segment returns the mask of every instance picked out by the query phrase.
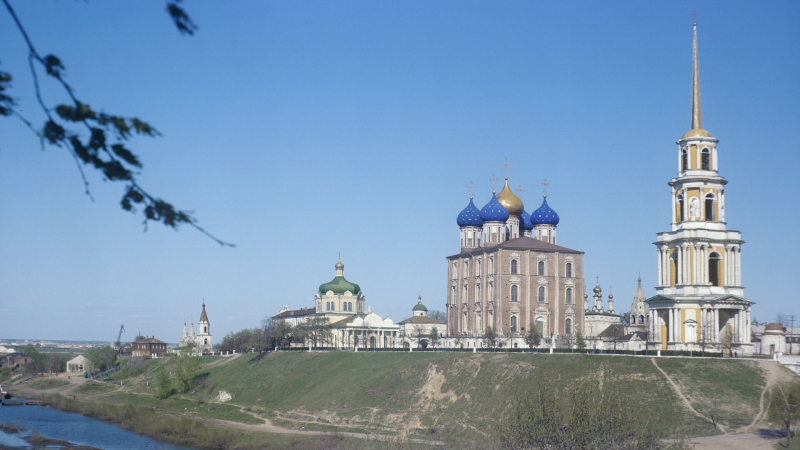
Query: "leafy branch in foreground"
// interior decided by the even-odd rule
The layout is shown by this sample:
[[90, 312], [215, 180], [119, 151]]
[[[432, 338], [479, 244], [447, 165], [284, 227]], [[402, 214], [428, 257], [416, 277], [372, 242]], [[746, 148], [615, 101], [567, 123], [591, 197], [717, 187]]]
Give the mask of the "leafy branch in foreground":
[[[99, 171], [105, 180], [124, 183], [125, 192], [120, 203], [123, 209], [134, 213], [141, 209], [144, 219], [145, 231], [150, 220], [175, 229], [184, 224], [191, 226], [223, 246], [234, 246], [215, 237], [200, 226], [191, 212], [177, 209], [170, 203], [147, 192], [137, 181], [137, 170], [142, 168], [141, 160], [126, 146], [133, 136], [159, 137], [160, 133], [150, 124], [136, 117], [126, 117], [95, 110], [89, 104], [78, 99], [72, 87], [64, 78], [65, 67], [61, 60], [52, 54], [41, 57], [8, 0], [2, 0], [22, 35], [28, 47], [28, 61], [34, 85], [37, 102], [46, 116], [45, 124], [41, 129], [35, 128], [16, 108], [17, 100], [6, 93], [11, 85], [12, 77], [10, 73], [0, 71], [0, 116], [16, 116], [39, 137], [43, 149], [46, 144], [66, 149], [76, 162], [87, 195], [93, 200], [84, 168], [89, 167]], [[72, 104], [60, 104], [50, 108], [43, 99], [37, 68], [56, 81], [68, 95]], [[192, 35], [197, 28], [185, 11], [176, 4], [181, 0], [167, 1], [167, 10], [181, 33]]]

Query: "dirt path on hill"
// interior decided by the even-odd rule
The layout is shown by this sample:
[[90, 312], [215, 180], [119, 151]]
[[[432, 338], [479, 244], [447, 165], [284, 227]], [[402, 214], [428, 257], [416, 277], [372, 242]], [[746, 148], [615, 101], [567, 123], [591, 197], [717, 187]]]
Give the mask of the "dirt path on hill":
[[767, 412], [765, 404], [765, 398], [769, 390], [778, 383], [785, 381], [792, 381], [792, 377], [784, 371], [779, 363], [772, 361], [758, 361], [763, 371], [765, 380], [765, 385], [761, 393], [759, 407], [759, 412], [750, 425], [738, 429], [737, 432], [746, 432], [750, 431], [758, 425], [765, 417]]
[[776, 445], [786, 434], [781, 430], [763, 430], [753, 433], [726, 435], [722, 435], [707, 437], [702, 437], [690, 439], [690, 443], [695, 450], [774, 450]]
[[[657, 369], [666, 379], [674, 391], [678, 396], [681, 400], [685, 407], [698, 417], [708, 421], [714, 423], [712, 419], [701, 414], [695, 410], [689, 401], [684, 395], [681, 389], [664, 370], [659, 367], [654, 356], [650, 359], [652, 363]], [[722, 433], [726, 433], [726, 430], [724, 426], [718, 423], [717, 427]]]

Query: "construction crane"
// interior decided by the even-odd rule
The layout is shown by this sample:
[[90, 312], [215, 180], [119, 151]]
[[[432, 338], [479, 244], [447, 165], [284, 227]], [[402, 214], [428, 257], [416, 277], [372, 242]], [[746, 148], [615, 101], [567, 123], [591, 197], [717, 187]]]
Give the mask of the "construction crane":
[[123, 352], [122, 351], [121, 342], [121, 336], [124, 331], [125, 333], [124, 323], [120, 328], [117, 339], [115, 343], [117, 347], [119, 353]]

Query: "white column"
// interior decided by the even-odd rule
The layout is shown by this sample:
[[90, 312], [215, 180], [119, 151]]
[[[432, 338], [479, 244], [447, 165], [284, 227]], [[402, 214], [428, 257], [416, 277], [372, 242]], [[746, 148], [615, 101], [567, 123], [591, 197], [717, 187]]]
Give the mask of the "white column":
[[[677, 222], [676, 215], [676, 197], [675, 193], [676, 191], [674, 187], [671, 188], [671, 193], [672, 199], [671, 206], [672, 214], [671, 223], [675, 223]], [[679, 152], [679, 168], [680, 166], [680, 150]]]
[[720, 326], [719, 321], [719, 309], [716, 308], [712, 311], [714, 311], [714, 324], [713, 333], [715, 342], [719, 342], [719, 330]]
[[694, 267], [693, 274], [694, 278], [692, 282], [693, 285], [697, 285], [700, 284], [700, 273], [699, 254], [700, 250], [699, 248], [699, 244], [695, 244], [693, 247], [693, 261]]
[[682, 279], [683, 267], [682, 260], [683, 262], [682, 253], [682, 246], [678, 245], [680, 246], [675, 247], [676, 255], [677, 256], [676, 261], [676, 285], [682, 284]]
[[708, 256], [707, 246], [703, 245], [701, 248], [701, 274], [702, 272], [701, 280], [703, 284], [708, 284], [708, 264], [707, 260]]
[[675, 317], [676, 324], [676, 328], [675, 341], [678, 342], [682, 342], [683, 322], [681, 318], [681, 308], [676, 308], [676, 319]]
[[657, 248], [657, 255], [658, 259], [657, 263], [658, 269], [658, 286], [662, 286], [663, 284], [663, 261], [662, 252], [660, 248]]
[[667, 341], [672, 342], [672, 338], [674, 334], [674, 330], [673, 319], [674, 317], [672, 308], [668, 308], [670, 309], [667, 309], [668, 317], [668, 319]]
[[724, 253], [724, 272], [723, 279], [724, 277], [723, 284], [724, 286], [728, 286], [730, 284], [729, 281], [730, 266], [729, 249], [730, 248], [726, 247]]
[[724, 221], [725, 221], [725, 210], [724, 191], [720, 189], [719, 194], [719, 202], [718, 206], [719, 212], [719, 219], [717, 220]]
[[736, 276], [737, 282], [737, 286], [742, 286], [742, 282], [741, 259], [741, 247], [737, 246], [736, 251], [736, 269], [737, 271]]

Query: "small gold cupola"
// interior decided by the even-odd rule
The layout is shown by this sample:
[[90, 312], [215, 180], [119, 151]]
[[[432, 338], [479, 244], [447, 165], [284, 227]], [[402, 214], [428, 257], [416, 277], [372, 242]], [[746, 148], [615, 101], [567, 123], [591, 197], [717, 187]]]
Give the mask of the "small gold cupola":
[[510, 190], [508, 182], [508, 177], [505, 177], [505, 184], [501, 192], [497, 194], [496, 199], [509, 211], [509, 215], [516, 216], [522, 215], [524, 208], [524, 203]]
[[684, 134], [682, 139], [701, 137], [702, 138], [713, 138], [709, 132], [703, 129], [699, 73], [697, 42], [697, 25], [695, 21], [694, 26], [693, 53], [693, 69], [692, 92], [692, 107], [691, 130]]

